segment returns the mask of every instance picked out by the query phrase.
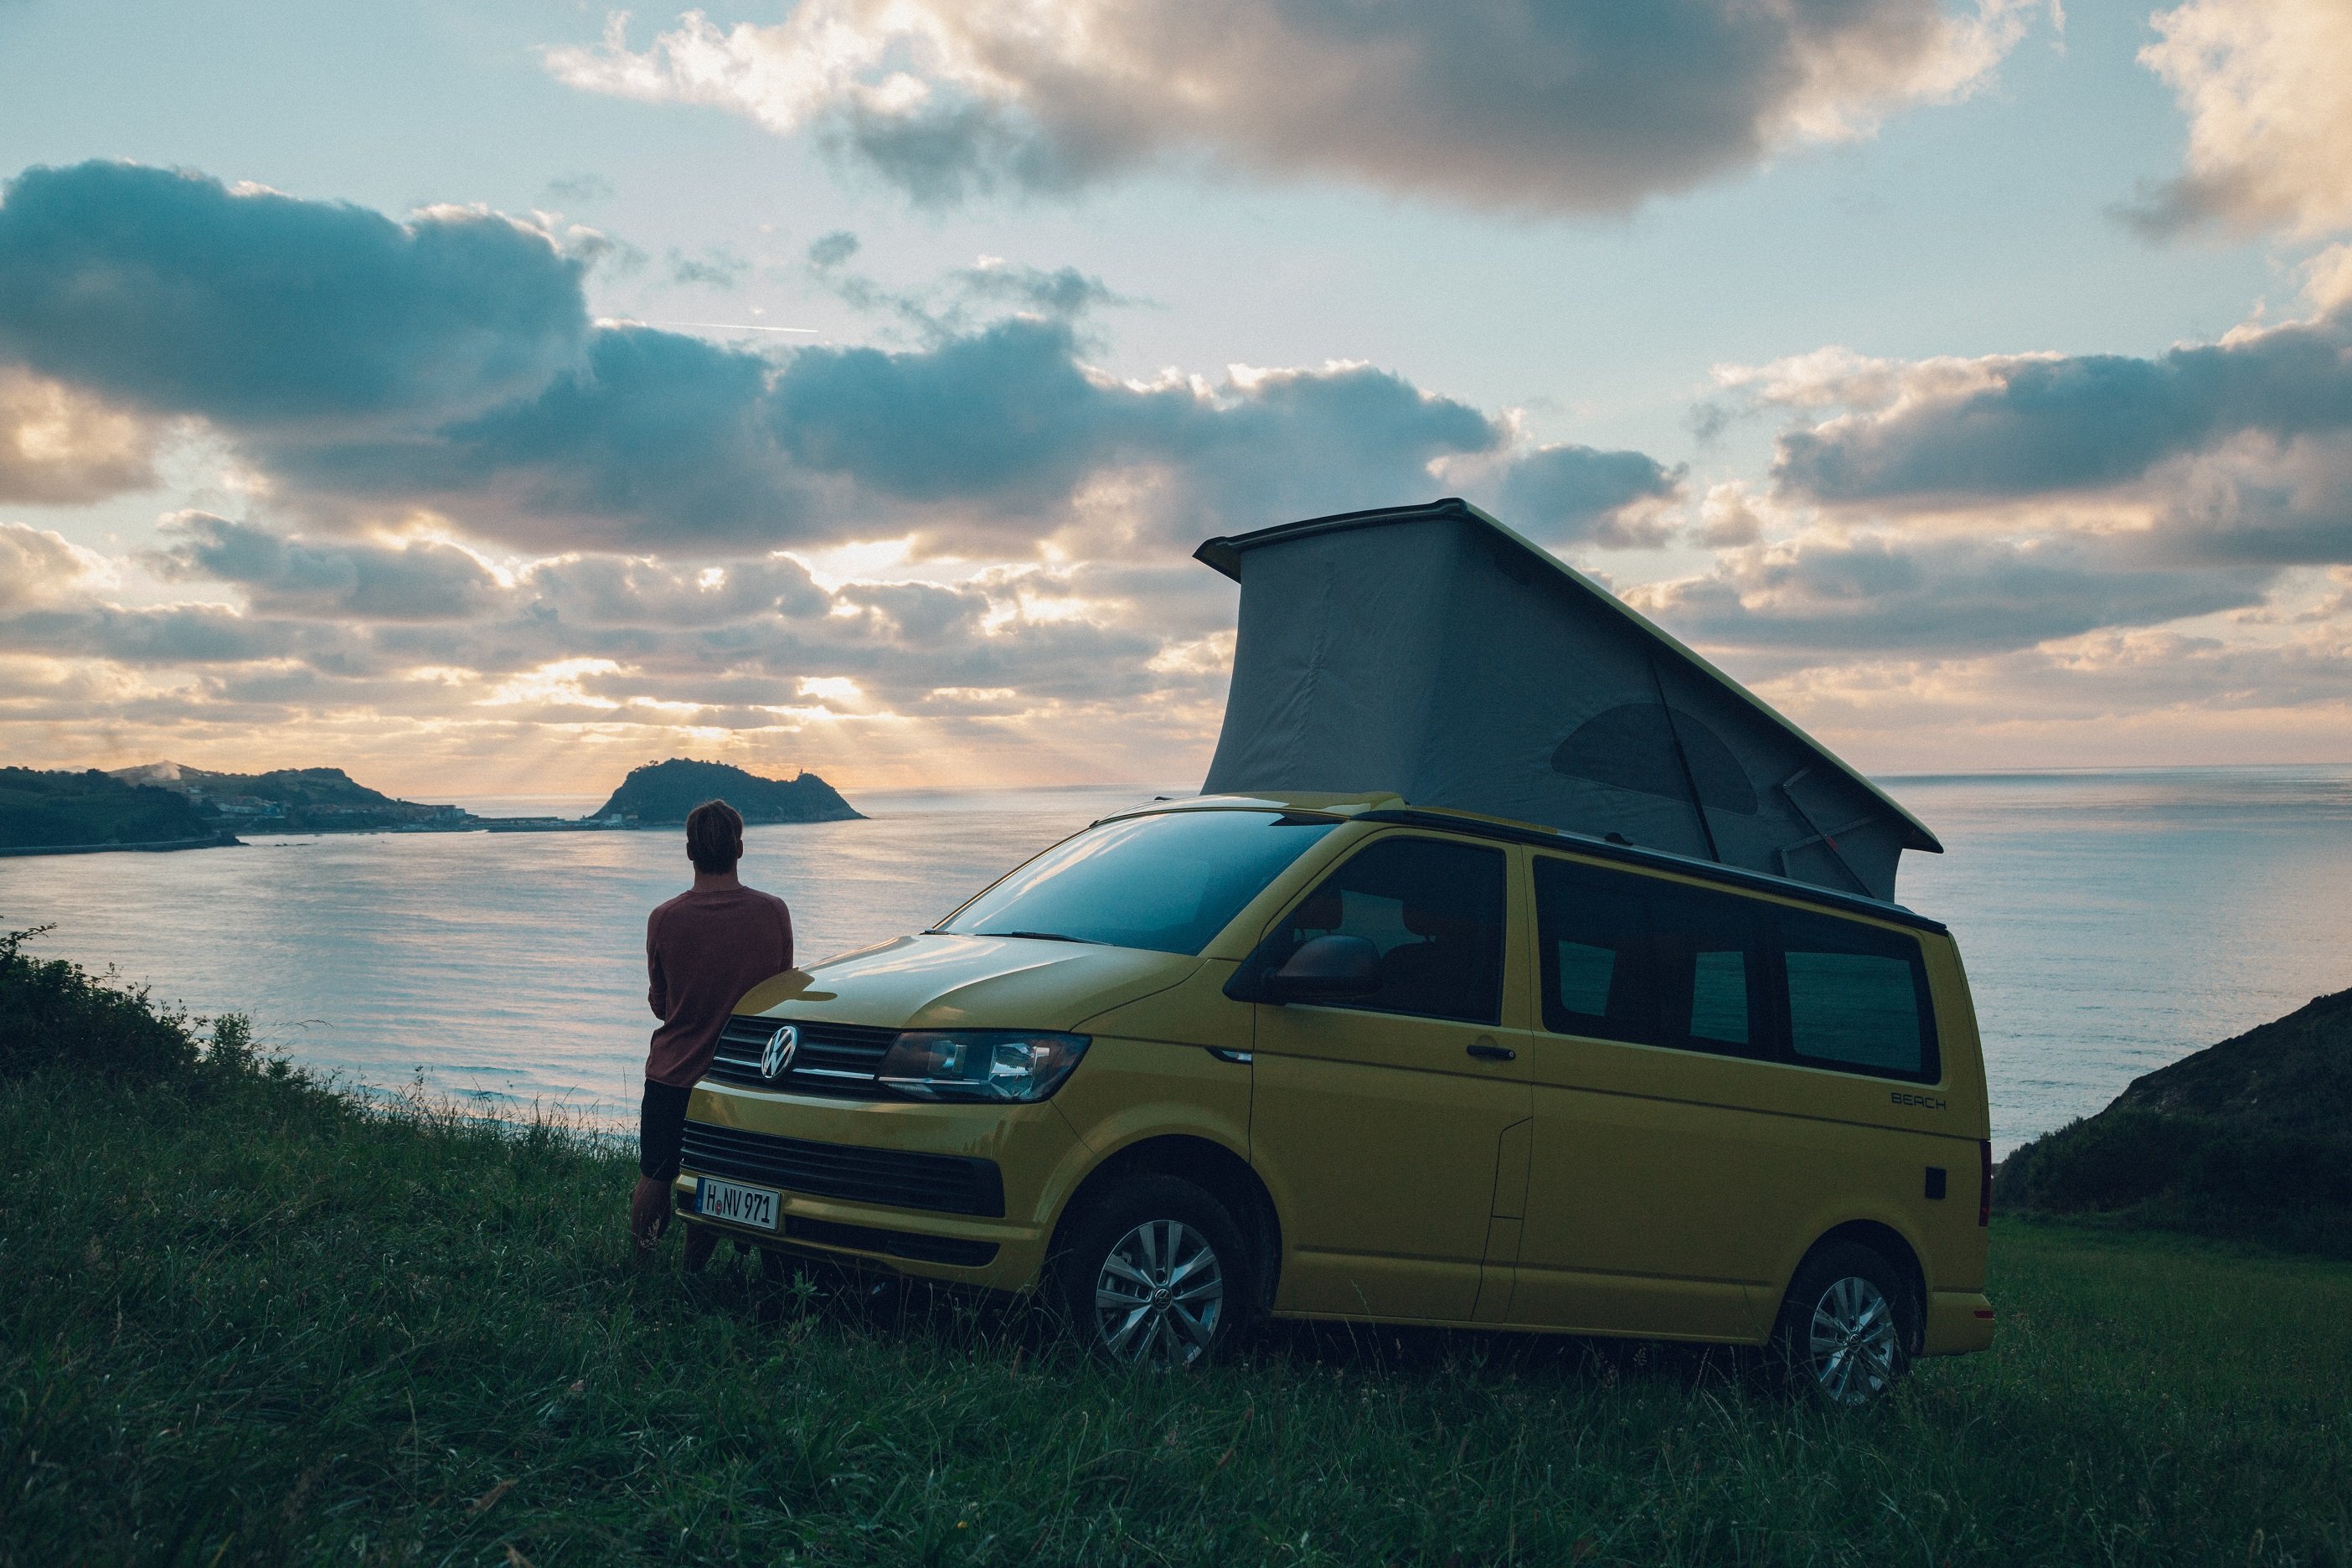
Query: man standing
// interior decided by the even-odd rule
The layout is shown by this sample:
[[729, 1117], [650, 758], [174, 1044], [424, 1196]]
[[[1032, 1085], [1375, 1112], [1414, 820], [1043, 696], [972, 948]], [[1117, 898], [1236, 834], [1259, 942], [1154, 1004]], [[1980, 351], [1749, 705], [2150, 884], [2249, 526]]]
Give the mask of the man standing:
[[[686, 821], [687, 851], [695, 869], [692, 888], [654, 909], [647, 922], [648, 1005], [661, 1023], [652, 1035], [641, 1110], [640, 1173], [631, 1202], [632, 1234], [639, 1255], [650, 1255], [669, 1224], [671, 1187], [678, 1173], [687, 1106], [693, 1088], [712, 1061], [718, 1038], [737, 1002], [756, 984], [793, 966], [793, 939], [789, 909], [780, 898], [742, 885], [735, 869], [742, 853], [742, 818], [727, 802], [714, 799], [695, 807]], [[709, 1251], [709, 1232], [699, 1228], [690, 1233], [687, 1265], [698, 1268]]]

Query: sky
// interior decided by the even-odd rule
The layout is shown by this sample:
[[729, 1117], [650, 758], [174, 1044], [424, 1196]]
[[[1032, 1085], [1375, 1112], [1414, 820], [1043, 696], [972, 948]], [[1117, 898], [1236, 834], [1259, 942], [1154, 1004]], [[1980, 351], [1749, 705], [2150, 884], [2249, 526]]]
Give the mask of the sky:
[[2352, 11], [2339, 0], [2196, 0], [2168, 7], [2041, 0], [832, 0], [627, 13], [581, 4], [0, 4], [0, 762], [46, 766], [332, 766], [412, 797], [599, 792], [644, 760], [688, 754], [861, 788], [1198, 782], [1222, 716], [1236, 592], [1190, 555], [1202, 538], [1338, 510], [1462, 494], [1601, 580], [1871, 773], [2352, 760]]

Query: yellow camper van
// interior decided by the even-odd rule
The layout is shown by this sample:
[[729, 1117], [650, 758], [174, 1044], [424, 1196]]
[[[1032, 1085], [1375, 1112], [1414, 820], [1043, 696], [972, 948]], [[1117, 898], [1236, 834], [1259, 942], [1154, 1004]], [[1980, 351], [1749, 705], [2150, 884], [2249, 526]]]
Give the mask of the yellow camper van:
[[[1025, 863], [928, 930], [774, 979], [743, 998], [690, 1105], [676, 1204], [683, 1218], [754, 1242], [998, 1291], [1045, 1294], [1105, 1355], [1184, 1365], [1213, 1356], [1269, 1315], [1775, 1345], [1789, 1368], [1836, 1404], [1880, 1395], [1914, 1357], [1983, 1349], [1993, 1332], [1985, 1279], [1990, 1152], [1986, 1088], [1966, 977], [1947, 930], [1891, 900], [1895, 853], [1936, 845], [1924, 827], [1699, 658], [1474, 508], [1448, 502], [1271, 529], [1202, 549], [1244, 584], [1234, 693], [1208, 793], [1102, 819]], [[1364, 621], [1351, 571], [1381, 603], [1381, 643], [1350, 664], [1343, 637]], [[1323, 787], [1317, 768], [1409, 782], [1374, 794]], [[1352, 680], [1417, 638], [1420, 659]], [[1264, 550], [1270, 593], [1254, 597], [1251, 559]], [[1505, 655], [1542, 666], [1516, 679]]]
[[1992, 1329], [1984, 1287], [1988, 1124], [1977, 1037], [1958, 952], [1941, 926], [1897, 910], [1378, 797], [1275, 799], [1212, 797], [1104, 820], [1045, 853], [928, 931], [780, 978], [746, 997], [691, 1108], [677, 1202], [685, 1217], [785, 1247], [849, 1254], [913, 1274], [1009, 1291], [1049, 1290], [1108, 1354], [1187, 1363], [1214, 1352], [1266, 1314], [1779, 1345], [1837, 1401], [1880, 1393], [1913, 1356], [1982, 1349]]

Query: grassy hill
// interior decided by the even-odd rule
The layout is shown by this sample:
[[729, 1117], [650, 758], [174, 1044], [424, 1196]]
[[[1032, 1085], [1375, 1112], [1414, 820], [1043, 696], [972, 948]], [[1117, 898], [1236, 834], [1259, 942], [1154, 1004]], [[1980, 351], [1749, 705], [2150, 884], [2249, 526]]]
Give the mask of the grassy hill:
[[2109, 1107], [2021, 1148], [2004, 1163], [1995, 1184], [1996, 1203], [2006, 1208], [2099, 1215], [2352, 1258], [2352, 989], [2316, 998], [2300, 1010], [2135, 1080]]
[[163, 788], [130, 784], [101, 772], [47, 772], [7, 766], [0, 769], [0, 847], [22, 848], [172, 843], [220, 837], [222, 826], [182, 795]]
[[273, 770], [257, 773], [219, 772], [166, 762], [115, 771], [114, 777], [176, 793], [208, 817], [261, 831], [303, 833], [375, 830], [410, 826], [453, 827], [469, 825], [474, 819], [457, 807], [408, 802], [360, 784], [339, 768], [324, 767]]
[[673, 759], [635, 769], [593, 816], [619, 816], [646, 825], [681, 823], [693, 807], [709, 799], [723, 799], [740, 813], [747, 824], [799, 823], [864, 819], [835, 790], [814, 773], [803, 773], [792, 780], [768, 779], [728, 764]]
[[2352, 1266], [2164, 1236], [1995, 1218], [1991, 1288], [2000, 1334], [1988, 1353], [1925, 1363], [1884, 1409], [1840, 1415], [1793, 1403], [1688, 1351], [1412, 1330], [1288, 1329], [1196, 1377], [1120, 1373], [1080, 1357], [1028, 1315], [867, 1289], [823, 1272], [773, 1284], [728, 1253], [699, 1278], [631, 1262], [623, 1221], [635, 1151], [544, 1122], [520, 1126], [331, 1093], [257, 1056], [239, 1019], [203, 1026], [0, 942], [0, 1568], [67, 1563], [748, 1563], [1461, 1565], [1792, 1564], [2128, 1565], [2352, 1563]]

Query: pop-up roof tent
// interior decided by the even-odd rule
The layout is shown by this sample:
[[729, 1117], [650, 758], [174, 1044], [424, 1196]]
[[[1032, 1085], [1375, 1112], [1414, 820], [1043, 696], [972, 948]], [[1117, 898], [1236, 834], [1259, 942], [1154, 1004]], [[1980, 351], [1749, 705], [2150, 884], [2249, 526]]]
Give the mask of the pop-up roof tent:
[[1493, 815], [1891, 901], [1901, 850], [1942, 851], [1927, 826], [1753, 694], [1599, 585], [1467, 503], [1449, 498], [1427, 505], [1339, 514], [1205, 542], [1195, 557], [1241, 584], [1238, 638], [1226, 717], [1203, 793], [1393, 791], [1412, 805]]

